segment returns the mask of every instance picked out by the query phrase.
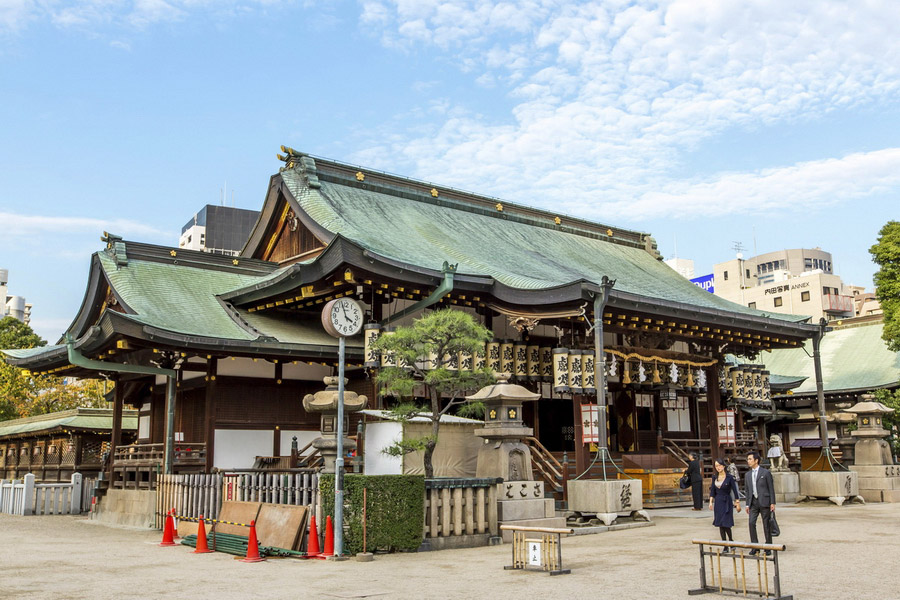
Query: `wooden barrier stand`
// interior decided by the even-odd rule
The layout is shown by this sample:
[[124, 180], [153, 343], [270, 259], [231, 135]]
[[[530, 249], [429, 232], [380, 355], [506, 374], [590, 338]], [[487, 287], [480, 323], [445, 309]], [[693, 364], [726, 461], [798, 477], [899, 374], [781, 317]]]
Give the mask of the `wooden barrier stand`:
[[[569, 574], [571, 570], [562, 568], [561, 545], [560, 541], [563, 534], [568, 535], [574, 533], [573, 529], [530, 527], [503, 525], [499, 529], [513, 531], [512, 550], [512, 565], [504, 566], [504, 570], [535, 570], [548, 571], [550, 575]], [[527, 535], [540, 533], [540, 537]]]
[[[785, 550], [786, 546], [782, 544], [765, 544], [716, 540], [692, 540], [693, 544], [700, 545], [700, 577], [701, 585], [699, 589], [689, 590], [689, 595], [709, 593], [749, 595], [776, 600], [793, 600], [793, 595], [781, 595], [778, 553]], [[732, 573], [731, 582], [726, 586], [722, 570], [723, 557], [726, 564], [726, 571], [731, 558]], [[754, 577], [750, 565], [751, 575], [748, 589], [747, 566], [748, 561], [755, 564], [757, 572]], [[772, 562], [772, 586], [769, 585], [769, 562]], [[707, 569], [707, 556], [710, 561]], [[754, 549], [756, 554], [750, 554]], [[723, 551], [727, 546], [728, 552]], [[758, 586], [753, 588], [754, 583]]]

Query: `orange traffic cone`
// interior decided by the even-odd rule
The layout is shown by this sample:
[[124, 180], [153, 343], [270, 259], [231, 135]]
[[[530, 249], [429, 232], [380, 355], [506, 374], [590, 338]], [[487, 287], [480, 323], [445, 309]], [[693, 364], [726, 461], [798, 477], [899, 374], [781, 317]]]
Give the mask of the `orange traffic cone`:
[[265, 558], [260, 557], [257, 537], [255, 527], [255, 520], [251, 522], [246, 557], [240, 561], [245, 562], [260, 562], [265, 560]]
[[159, 546], [175, 546], [174, 537], [174, 521], [171, 510], [167, 515], [166, 518], [163, 531], [163, 538]]
[[310, 527], [307, 545], [307, 558], [322, 558], [321, 553], [315, 517], [315, 515], [311, 515], [310, 520]]
[[324, 546], [324, 550], [321, 555], [323, 557], [330, 557], [334, 556], [334, 534], [331, 516], [326, 516], [326, 530]]
[[196, 550], [192, 553], [209, 553], [213, 551], [208, 548], [208, 546], [203, 515], [201, 515], [199, 519], [196, 541]]

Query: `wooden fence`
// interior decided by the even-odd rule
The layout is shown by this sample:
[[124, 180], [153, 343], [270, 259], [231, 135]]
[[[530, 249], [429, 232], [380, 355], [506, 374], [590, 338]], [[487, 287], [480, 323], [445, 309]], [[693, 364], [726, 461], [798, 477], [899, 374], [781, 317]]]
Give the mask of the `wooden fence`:
[[15, 515], [35, 515], [80, 514], [84, 506], [84, 480], [80, 473], [73, 474], [69, 483], [35, 483], [35, 476], [29, 472], [22, 480], [0, 480], [0, 512]]
[[202, 515], [206, 518], [218, 518], [223, 501], [239, 501], [313, 506], [317, 503], [318, 487], [318, 475], [310, 472], [262, 473], [220, 473], [209, 474], [160, 475], [157, 481], [157, 501], [155, 520], [157, 528], [162, 528], [166, 513], [174, 507], [178, 516], [197, 518]]
[[493, 536], [499, 536], [496, 480], [492, 478], [468, 479], [426, 480], [425, 519], [423, 535], [424, 539], [479, 534], [489, 534]]

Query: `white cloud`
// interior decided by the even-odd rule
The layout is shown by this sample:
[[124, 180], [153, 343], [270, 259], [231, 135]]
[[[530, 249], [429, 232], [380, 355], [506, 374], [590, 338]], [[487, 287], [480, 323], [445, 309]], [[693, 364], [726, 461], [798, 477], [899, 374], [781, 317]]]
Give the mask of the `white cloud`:
[[172, 236], [168, 233], [138, 222], [122, 219], [100, 219], [81, 217], [56, 217], [33, 215], [27, 215], [5, 212], [0, 212], [0, 220], [3, 224], [4, 237], [8, 239], [17, 237], [41, 235], [49, 233], [65, 234], [80, 233], [96, 233], [98, 237], [105, 231], [119, 235], [160, 238]]
[[[387, 45], [411, 48], [426, 44], [452, 58], [475, 82], [502, 90], [516, 103], [507, 119], [488, 121], [461, 106], [425, 133], [402, 133], [378, 138], [378, 164], [390, 170], [404, 169], [427, 179], [440, 174], [441, 182], [479, 190], [531, 204], [565, 206], [582, 215], [592, 207], [616, 208], [640, 198], [638, 215], [654, 202], [689, 212], [696, 203], [717, 201], [716, 194], [738, 195], [764, 208], [780, 186], [800, 193], [778, 193], [778, 205], [796, 206], [827, 199], [854, 197], [872, 189], [898, 186], [898, 181], [878, 167], [886, 163], [897, 166], [893, 149], [742, 174], [710, 175], [705, 182], [677, 183], [690, 152], [721, 133], [826, 118], [832, 111], [895, 101], [900, 85], [900, 29], [888, 15], [896, 11], [888, 0], [849, 4], [839, 1], [793, 2], [726, 0], [693, 0], [573, 3], [551, 0], [535, 0], [513, 3], [482, 0], [367, 0], [361, 17]], [[847, 183], [825, 173], [840, 173], [862, 179]], [[721, 210], [737, 210], [729, 201]]]

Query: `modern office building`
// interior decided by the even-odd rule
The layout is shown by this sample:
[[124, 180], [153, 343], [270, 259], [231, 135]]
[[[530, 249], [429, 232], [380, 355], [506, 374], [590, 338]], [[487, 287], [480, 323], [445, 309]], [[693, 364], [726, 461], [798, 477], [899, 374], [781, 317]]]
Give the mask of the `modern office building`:
[[794, 249], [772, 252], [745, 259], [740, 254], [734, 259], [714, 265], [715, 294], [748, 307], [771, 312], [812, 316], [816, 319], [823, 317], [830, 320], [855, 316], [854, 290], [858, 293], [861, 288], [844, 285], [839, 276], [833, 274], [832, 255], [818, 248], [810, 249]]
[[663, 261], [669, 266], [681, 275], [687, 279], [693, 279], [695, 275], [694, 261], [691, 259], [685, 259], [676, 257]]
[[187, 223], [183, 226], [179, 243], [181, 248], [201, 251], [229, 256], [234, 256], [238, 255], [249, 237], [251, 231], [259, 216], [259, 211], [250, 210], [224, 206], [206, 205]]
[[8, 277], [9, 273], [7, 269], [0, 269], [0, 318], [11, 316], [26, 324], [30, 323], [32, 305], [27, 303], [24, 297], [8, 295]]

